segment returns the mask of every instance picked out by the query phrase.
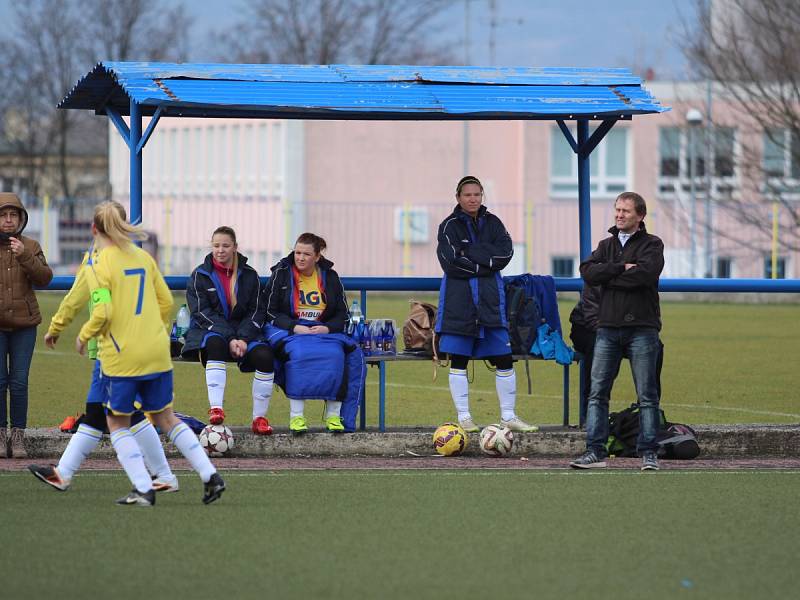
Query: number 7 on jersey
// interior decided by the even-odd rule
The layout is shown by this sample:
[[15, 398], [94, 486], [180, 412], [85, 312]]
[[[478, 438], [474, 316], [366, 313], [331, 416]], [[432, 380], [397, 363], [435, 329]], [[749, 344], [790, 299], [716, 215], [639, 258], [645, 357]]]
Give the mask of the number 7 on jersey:
[[134, 269], [125, 269], [123, 273], [127, 276], [139, 276], [139, 285], [136, 309], [135, 311], [135, 315], [141, 314], [143, 300], [143, 296], [145, 276], [146, 273], [144, 268], [138, 268]]

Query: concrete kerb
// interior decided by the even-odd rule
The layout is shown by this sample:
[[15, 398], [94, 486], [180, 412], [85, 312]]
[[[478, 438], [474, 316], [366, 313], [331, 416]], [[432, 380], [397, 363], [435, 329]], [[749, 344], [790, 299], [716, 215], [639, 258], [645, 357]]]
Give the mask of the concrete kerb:
[[[235, 458], [304, 457], [341, 457], [358, 456], [375, 457], [428, 456], [434, 453], [431, 440], [433, 428], [397, 428], [383, 433], [370, 431], [336, 435], [319, 430], [300, 436], [292, 436], [285, 430], [278, 429], [273, 436], [257, 437], [246, 427], [232, 427], [236, 446], [228, 456]], [[800, 425], [755, 425], [701, 426], [695, 427], [701, 449], [701, 458], [720, 458], [731, 457], [752, 458], [763, 457], [800, 458]], [[538, 433], [516, 434], [512, 455], [531, 457], [570, 457], [580, 454], [584, 449], [585, 433], [577, 429], [545, 425]], [[27, 430], [25, 444], [29, 457], [56, 459], [64, 450], [71, 436], [52, 428]], [[106, 435], [92, 457], [97, 458], [114, 458], [114, 452]], [[481, 455], [476, 434], [469, 435], [468, 446], [464, 453], [467, 457]], [[180, 453], [168, 442], [165, 450], [169, 457], [177, 457]]]

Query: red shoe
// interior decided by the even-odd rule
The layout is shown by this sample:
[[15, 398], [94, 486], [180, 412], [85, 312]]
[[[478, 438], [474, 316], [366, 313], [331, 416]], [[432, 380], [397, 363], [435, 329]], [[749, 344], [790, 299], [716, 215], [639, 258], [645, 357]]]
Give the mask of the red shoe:
[[77, 416], [67, 416], [64, 420], [59, 426], [59, 430], [63, 432], [70, 432], [74, 428], [77, 421]]
[[268, 420], [264, 417], [256, 417], [252, 423], [252, 432], [256, 435], [272, 435], [273, 429], [270, 425]]
[[209, 419], [210, 423], [214, 425], [219, 425], [223, 423], [225, 418], [225, 414], [223, 409], [219, 407], [213, 407], [208, 410]]

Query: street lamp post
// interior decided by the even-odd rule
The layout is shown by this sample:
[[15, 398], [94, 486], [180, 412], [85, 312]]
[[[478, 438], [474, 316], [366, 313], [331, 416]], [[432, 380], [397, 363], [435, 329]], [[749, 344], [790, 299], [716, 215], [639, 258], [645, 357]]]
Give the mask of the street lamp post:
[[[702, 124], [703, 118], [702, 114], [699, 110], [692, 108], [687, 111], [686, 116], [686, 120], [689, 126], [688, 134], [689, 154], [689, 168], [691, 207], [689, 228], [690, 242], [690, 277], [696, 278], [696, 257], [697, 253], [696, 234], [697, 223], [696, 190], [695, 184], [696, 172], [696, 158], [695, 129]], [[708, 168], [707, 164], [704, 168]]]

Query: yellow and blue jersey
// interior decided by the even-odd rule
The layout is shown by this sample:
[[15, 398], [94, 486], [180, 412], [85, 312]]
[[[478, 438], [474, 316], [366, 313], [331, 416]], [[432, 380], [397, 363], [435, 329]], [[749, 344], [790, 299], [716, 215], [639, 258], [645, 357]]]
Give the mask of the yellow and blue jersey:
[[310, 275], [304, 275], [296, 271], [296, 310], [298, 319], [310, 321], [318, 321], [320, 317], [327, 305], [325, 299], [324, 288], [318, 271], [316, 270]]
[[88, 304], [90, 299], [90, 291], [87, 282], [87, 276], [85, 270], [89, 268], [87, 265], [89, 259], [90, 253], [86, 252], [80, 267], [76, 273], [75, 279], [71, 288], [62, 300], [57, 311], [52, 318], [48, 329], [48, 333], [53, 336], [59, 336], [63, 331], [74, 319], [78, 312], [84, 310]]
[[[111, 244], [100, 251], [85, 270], [89, 290], [94, 300], [91, 317], [78, 334], [83, 342], [97, 335], [100, 339], [99, 357], [104, 375], [116, 377], [139, 377], [172, 370], [168, 331], [173, 303], [172, 296], [153, 258], [142, 249], [132, 244], [123, 249]], [[103, 291], [110, 291], [110, 300]]]

